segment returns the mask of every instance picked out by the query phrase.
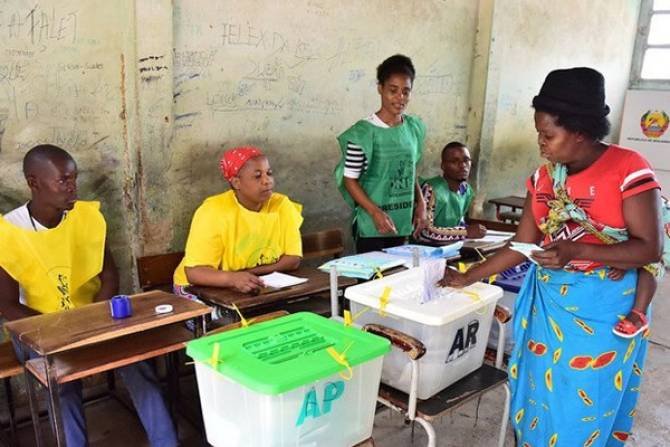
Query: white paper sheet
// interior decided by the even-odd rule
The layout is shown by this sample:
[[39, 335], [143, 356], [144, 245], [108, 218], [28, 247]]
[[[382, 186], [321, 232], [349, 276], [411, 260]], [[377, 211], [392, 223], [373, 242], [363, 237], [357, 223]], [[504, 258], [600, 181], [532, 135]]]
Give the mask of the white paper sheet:
[[438, 287], [437, 283], [444, 275], [446, 264], [446, 260], [442, 258], [443, 259], [427, 259], [422, 262], [420, 268], [422, 269], [423, 277], [423, 293], [419, 299], [420, 304], [423, 304], [441, 297], [442, 288]]
[[289, 287], [307, 282], [309, 280], [306, 278], [302, 278], [278, 272], [274, 272], [267, 275], [259, 276], [264, 282], [266, 287], [274, 288], [279, 289]]
[[514, 242], [514, 241], [510, 243], [510, 248], [521, 253], [525, 256], [531, 261], [537, 264], [530, 256], [532, 251], [543, 251], [544, 249], [536, 244], [519, 242]]
[[509, 239], [514, 236], [514, 233], [491, 230], [487, 230], [486, 234], [483, 238], [477, 239], [469, 239], [478, 242], [488, 242], [492, 243], [504, 241]]

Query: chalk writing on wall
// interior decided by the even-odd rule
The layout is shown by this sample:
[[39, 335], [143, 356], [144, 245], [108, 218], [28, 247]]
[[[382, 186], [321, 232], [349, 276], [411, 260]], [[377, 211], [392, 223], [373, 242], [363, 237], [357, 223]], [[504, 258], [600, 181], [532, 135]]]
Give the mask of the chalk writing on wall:
[[138, 63], [138, 69], [141, 81], [145, 83], [150, 83], [162, 79], [163, 75], [168, 69], [164, 55], [157, 56], [148, 56], [139, 58]]
[[38, 2], [32, 9], [9, 11], [2, 11], [0, 18], [0, 32], [7, 41], [18, 40], [23, 42], [27, 41], [34, 45], [39, 45], [41, 51], [45, 51], [47, 42], [61, 41], [73, 44], [77, 42], [78, 32], [78, 14], [77, 10], [65, 11], [57, 11], [55, 6], [48, 8], [41, 8]]

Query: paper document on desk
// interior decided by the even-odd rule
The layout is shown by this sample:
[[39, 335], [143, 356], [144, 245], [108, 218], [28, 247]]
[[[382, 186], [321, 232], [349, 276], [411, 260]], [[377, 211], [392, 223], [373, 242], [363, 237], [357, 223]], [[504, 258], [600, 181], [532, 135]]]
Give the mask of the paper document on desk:
[[514, 236], [514, 233], [510, 232], [497, 231], [493, 230], [487, 230], [486, 234], [483, 238], [477, 239], [469, 239], [478, 242], [484, 242], [495, 243], [505, 241], [509, 239]]
[[321, 271], [328, 273], [331, 267], [335, 266], [338, 275], [343, 276], [364, 279], [370, 279], [378, 270], [382, 272], [389, 269], [407, 264], [411, 267], [411, 258], [408, 262], [408, 258], [377, 251], [342, 257], [331, 260], [318, 267]]
[[537, 264], [537, 262], [532, 259], [530, 255], [532, 251], [544, 251], [544, 249], [536, 244], [519, 242], [514, 242], [514, 241], [510, 243], [510, 248], [521, 253], [525, 256], [531, 261]]
[[307, 282], [309, 280], [306, 278], [302, 278], [278, 272], [274, 272], [267, 275], [260, 276], [260, 279], [262, 279], [266, 287], [278, 289], [289, 287]]

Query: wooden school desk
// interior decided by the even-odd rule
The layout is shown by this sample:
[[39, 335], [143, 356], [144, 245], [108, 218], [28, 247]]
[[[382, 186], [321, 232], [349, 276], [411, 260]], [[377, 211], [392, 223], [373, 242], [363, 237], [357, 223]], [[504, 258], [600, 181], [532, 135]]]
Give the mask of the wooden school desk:
[[[518, 196], [506, 196], [506, 197], [490, 199], [488, 202], [496, 206], [496, 218], [500, 221], [504, 222], [509, 221], [514, 224], [519, 222], [521, 214], [519, 213], [523, 210], [526, 198]], [[511, 211], [501, 211], [501, 208], [511, 208]], [[518, 208], [519, 212], [516, 212]]]
[[[282, 289], [268, 289], [256, 294], [238, 292], [229, 288], [224, 288], [201, 286], [188, 286], [187, 291], [197, 296], [207, 303], [222, 307], [231, 321], [236, 321], [240, 318], [235, 310], [236, 306], [243, 316], [251, 316], [257, 311], [263, 308], [270, 308], [274, 310], [281, 309], [283, 305], [297, 299], [306, 297], [328, 291], [330, 287], [329, 275], [315, 268], [304, 267], [286, 273], [294, 276], [309, 279], [305, 283]], [[338, 281], [338, 288], [347, 287], [358, 283], [355, 279], [339, 276]]]
[[[41, 445], [38, 410], [33, 378], [43, 384], [48, 391], [52, 422], [58, 446], [65, 446], [58, 390], [58, 384], [74, 380], [180, 350], [195, 335], [183, 327], [183, 321], [200, 318], [202, 324], [196, 324], [196, 336], [201, 334], [200, 329], [204, 327], [204, 315], [211, 313], [210, 307], [161, 291], [152, 291], [131, 296], [132, 316], [119, 320], [111, 319], [109, 302], [99, 302], [66, 311], [34, 316], [6, 323], [5, 327], [24, 350], [26, 384], [37, 445]], [[173, 305], [173, 311], [163, 314], [156, 314], [155, 307], [161, 304]], [[34, 351], [40, 356], [29, 361], [26, 349]]]

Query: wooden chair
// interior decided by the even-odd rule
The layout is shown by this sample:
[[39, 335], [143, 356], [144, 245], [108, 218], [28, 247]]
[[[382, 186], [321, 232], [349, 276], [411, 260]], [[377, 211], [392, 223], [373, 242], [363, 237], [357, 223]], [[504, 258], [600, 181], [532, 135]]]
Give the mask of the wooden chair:
[[163, 254], [146, 256], [137, 258], [137, 269], [139, 285], [143, 291], [153, 290], [157, 289], [172, 292], [173, 276], [175, 270], [184, 256], [184, 252], [171, 252]]
[[336, 258], [341, 256], [345, 252], [343, 231], [339, 228], [334, 229], [328, 229], [312, 233], [305, 234], [302, 238], [303, 254], [303, 260], [309, 260], [323, 258]]
[[386, 338], [391, 342], [393, 347], [405, 352], [411, 361], [412, 369], [412, 376], [409, 396], [403, 392], [384, 384], [380, 385], [378, 401], [393, 410], [402, 413], [409, 420], [418, 422], [424, 429], [428, 436], [428, 447], [436, 447], [436, 434], [431, 421], [447, 412], [475, 398], [479, 398], [484, 393], [499, 386], [504, 386], [506, 394], [505, 403], [498, 440], [498, 447], [503, 447], [508, 423], [510, 399], [510, 391], [507, 381], [507, 374], [502, 368], [504, 348], [504, 326], [511, 318], [511, 312], [502, 306], [498, 305], [495, 311], [496, 322], [499, 326], [500, 334], [498, 341], [495, 367], [485, 364], [478, 369], [426, 400], [418, 400], [417, 395], [419, 371], [419, 359], [425, 354], [426, 349], [422, 342], [415, 338], [396, 330], [381, 325], [371, 324], [364, 326], [363, 330]]
[[11, 341], [0, 342], [0, 378], [4, 383], [6, 401], [8, 412], [10, 438], [4, 440], [7, 445], [18, 445], [16, 434], [16, 429], [15, 412], [11, 382], [11, 378], [22, 374], [25, 370], [17, 358]]

